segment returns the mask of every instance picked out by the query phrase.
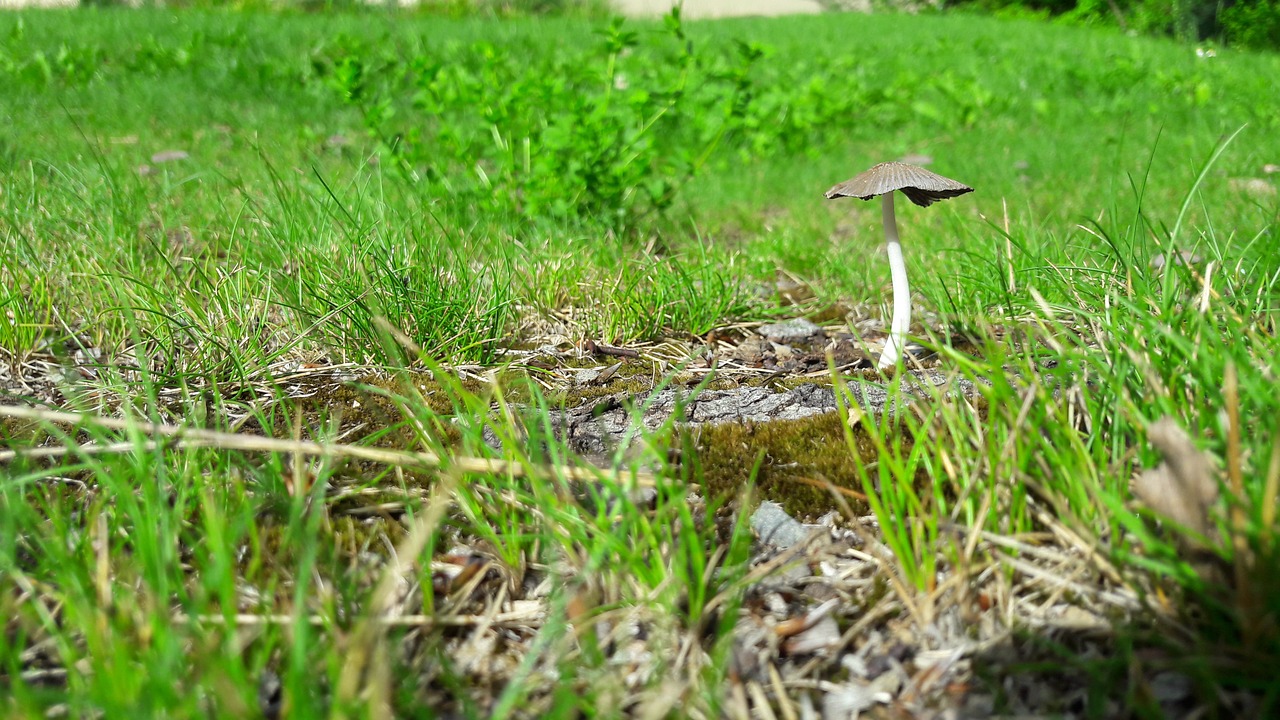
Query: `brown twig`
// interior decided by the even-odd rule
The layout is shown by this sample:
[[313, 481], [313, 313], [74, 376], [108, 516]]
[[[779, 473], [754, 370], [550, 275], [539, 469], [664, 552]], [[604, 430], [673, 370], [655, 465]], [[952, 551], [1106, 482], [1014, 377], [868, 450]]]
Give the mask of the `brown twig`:
[[1227, 473], [1233, 496], [1230, 513], [1236, 603], [1245, 645], [1252, 645], [1256, 637], [1252, 630], [1258, 627], [1258, 613], [1251, 586], [1253, 564], [1247, 536], [1248, 517], [1246, 505], [1248, 501], [1243, 482], [1238, 376], [1234, 362], [1228, 362], [1225, 369], [1223, 388], [1229, 425], [1227, 436]]
[[801, 476], [788, 476], [781, 478], [783, 481], [803, 484], [864, 502], [868, 500], [867, 496], [863, 493], [844, 487], [835, 485], [828, 481]]
[[[599, 469], [568, 466], [543, 466], [504, 460], [467, 456], [442, 457], [431, 452], [386, 449], [346, 444], [329, 444], [310, 441], [292, 440], [150, 423], [132, 419], [108, 418], [86, 414], [62, 412], [22, 406], [0, 406], [0, 417], [11, 417], [71, 425], [85, 424], [118, 431], [135, 430], [143, 434], [175, 438], [175, 445], [181, 447], [210, 447], [218, 449], [263, 452], [295, 453], [300, 456], [335, 458], [347, 457], [400, 467], [414, 467], [432, 470], [447, 466], [463, 472], [501, 475], [547, 477], [560, 476], [571, 480], [588, 481], [597, 479], [603, 474]], [[108, 445], [87, 445], [78, 448], [40, 448], [0, 451], [0, 465], [19, 458], [50, 457], [83, 451], [91, 453], [125, 452], [140, 446], [136, 444], [112, 443]], [[653, 483], [652, 475], [637, 470], [634, 480], [641, 484]]]
[[584, 349], [590, 353], [594, 354], [618, 357], [631, 358], [640, 358], [640, 352], [632, 349], [615, 347], [599, 344], [589, 339], [584, 344]]
[[[445, 615], [405, 614], [382, 617], [368, 616], [368, 622], [389, 627], [426, 628], [449, 627], [474, 627], [482, 625], [516, 629], [541, 627], [545, 621], [545, 613], [509, 612], [495, 615]], [[317, 614], [296, 615], [277, 613], [253, 614], [240, 612], [229, 617], [219, 614], [185, 615], [180, 614], [172, 617], [170, 621], [177, 624], [200, 624], [245, 627], [262, 626], [290, 626], [300, 624], [321, 627], [336, 625], [339, 621], [333, 617]]]
[[1269, 466], [1262, 497], [1260, 538], [1263, 546], [1269, 552], [1273, 551], [1272, 543], [1276, 520], [1276, 511], [1277, 499], [1280, 495], [1280, 431], [1274, 439]]

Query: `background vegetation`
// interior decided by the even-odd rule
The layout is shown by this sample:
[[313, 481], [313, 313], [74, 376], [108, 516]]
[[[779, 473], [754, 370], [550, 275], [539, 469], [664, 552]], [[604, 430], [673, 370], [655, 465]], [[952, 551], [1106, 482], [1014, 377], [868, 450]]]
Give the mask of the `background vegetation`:
[[944, 6], [975, 8], [1000, 14], [1052, 17], [1074, 23], [1115, 25], [1124, 30], [1174, 37], [1185, 42], [1211, 40], [1246, 47], [1280, 49], [1280, 4], [1273, 0], [947, 0]]
[[[988, 13], [1004, 17], [1049, 18], [1069, 24], [1110, 26], [1137, 33], [1175, 38], [1188, 43], [1208, 41], [1258, 49], [1280, 49], [1280, 2], [1276, 0], [940, 0], [915, 4], [886, 0], [876, 0], [870, 4], [879, 11], [943, 11], [955, 9]], [[554, 15], [604, 18], [612, 12], [608, 0], [428, 0], [411, 7], [410, 12], [447, 16], [503, 16]], [[327, 11], [364, 9], [380, 3], [363, 0], [171, 0], [154, 4], [180, 8]], [[126, 0], [81, 0], [85, 6], [137, 5]], [[847, 9], [853, 3], [842, 0], [830, 0], [823, 5], [829, 9]]]

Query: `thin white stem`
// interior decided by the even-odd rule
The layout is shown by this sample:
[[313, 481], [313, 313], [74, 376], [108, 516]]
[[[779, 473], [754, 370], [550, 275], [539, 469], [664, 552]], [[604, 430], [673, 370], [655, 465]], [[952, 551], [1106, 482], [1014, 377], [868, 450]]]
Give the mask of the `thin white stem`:
[[898, 234], [894, 204], [894, 191], [882, 195], [882, 217], [887, 246], [887, 253], [890, 265], [893, 295], [893, 309], [889, 336], [878, 363], [878, 368], [883, 369], [898, 363], [906, 344], [906, 335], [910, 327], [911, 317], [911, 298], [905, 263]]

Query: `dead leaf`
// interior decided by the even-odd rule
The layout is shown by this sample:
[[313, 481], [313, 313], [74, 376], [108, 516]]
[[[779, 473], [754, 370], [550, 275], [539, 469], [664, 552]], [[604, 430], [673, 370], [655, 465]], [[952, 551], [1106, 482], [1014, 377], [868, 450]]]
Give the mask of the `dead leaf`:
[[827, 615], [814, 622], [811, 626], [789, 638], [783, 644], [783, 649], [787, 654], [792, 655], [815, 653], [833, 650], [839, 646], [841, 639], [841, 631], [835, 619]]
[[622, 361], [617, 363], [606, 368], [597, 375], [593, 381], [596, 384], [603, 384], [610, 380], [615, 375], [622, 365]]
[[1218, 497], [1219, 489], [1210, 456], [1195, 447], [1187, 433], [1171, 418], [1165, 417], [1148, 427], [1148, 439], [1163, 456], [1164, 460], [1157, 468], [1143, 472], [1132, 483], [1132, 490], [1136, 498], [1153, 511], [1185, 527], [1206, 536], [1210, 528], [1210, 512]]

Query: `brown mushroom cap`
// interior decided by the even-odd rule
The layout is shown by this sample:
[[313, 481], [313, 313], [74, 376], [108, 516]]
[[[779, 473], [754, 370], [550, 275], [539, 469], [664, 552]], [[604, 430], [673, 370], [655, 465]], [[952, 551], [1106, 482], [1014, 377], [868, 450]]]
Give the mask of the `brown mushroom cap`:
[[825, 193], [826, 198], [853, 197], [865, 200], [895, 191], [901, 191], [916, 205], [926, 207], [937, 201], [954, 197], [973, 191], [971, 187], [939, 175], [921, 167], [899, 162], [884, 162], [876, 165], [851, 179], [833, 187]]

